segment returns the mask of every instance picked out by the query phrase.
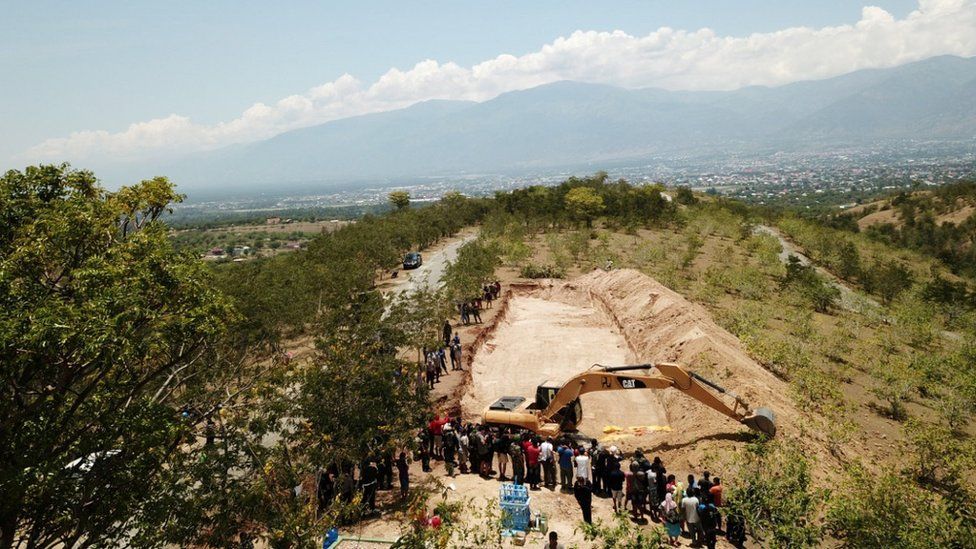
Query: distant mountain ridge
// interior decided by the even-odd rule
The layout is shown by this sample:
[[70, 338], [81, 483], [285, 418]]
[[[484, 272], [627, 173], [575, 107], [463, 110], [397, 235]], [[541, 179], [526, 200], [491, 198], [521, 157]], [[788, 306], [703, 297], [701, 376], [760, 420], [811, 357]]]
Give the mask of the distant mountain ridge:
[[428, 101], [400, 110], [348, 118], [285, 133], [263, 141], [202, 154], [163, 167], [179, 181], [197, 185], [250, 187], [283, 182], [327, 182], [353, 178], [379, 178], [529, 170], [592, 162], [634, 159], [673, 152], [694, 151], [701, 154], [731, 150], [873, 144], [885, 140], [970, 140], [976, 137], [976, 59], [943, 56], [888, 69], [864, 70], [825, 80], [799, 82], [774, 88], [751, 87], [725, 92], [670, 91], [652, 88], [629, 90], [606, 85], [560, 82], [508, 93], [481, 103], [458, 101]]

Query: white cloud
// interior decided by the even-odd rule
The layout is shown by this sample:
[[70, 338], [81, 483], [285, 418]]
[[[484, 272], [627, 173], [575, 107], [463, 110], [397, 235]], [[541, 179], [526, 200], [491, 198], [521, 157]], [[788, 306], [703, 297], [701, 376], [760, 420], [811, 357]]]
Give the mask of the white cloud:
[[663, 27], [645, 36], [632, 36], [622, 32], [576, 31], [521, 57], [505, 54], [470, 67], [424, 59], [409, 70], [391, 69], [368, 87], [349, 74], [300, 94], [287, 97], [270, 106], [258, 102], [233, 120], [213, 125], [200, 125], [179, 114], [132, 124], [122, 132], [83, 131], [41, 142], [24, 154], [31, 161], [85, 160], [95, 157], [140, 158], [211, 149], [226, 145], [262, 139], [288, 130], [360, 114], [395, 109], [428, 99], [461, 99], [482, 101], [506, 92], [562, 80], [604, 83], [628, 87], [660, 87], [670, 89], [732, 89], [749, 85], [777, 85], [800, 80], [825, 78], [860, 69], [888, 67], [943, 54], [976, 56], [976, 0], [919, 0], [918, 8], [899, 21], [881, 7], [864, 7], [860, 20], [852, 24], [816, 29], [798, 27], [740, 37], [719, 36], [709, 29], [686, 31]]

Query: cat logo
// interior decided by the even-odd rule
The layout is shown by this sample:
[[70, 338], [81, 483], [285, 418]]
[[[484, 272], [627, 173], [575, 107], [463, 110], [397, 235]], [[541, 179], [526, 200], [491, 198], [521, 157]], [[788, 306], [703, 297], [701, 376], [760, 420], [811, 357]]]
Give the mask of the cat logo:
[[624, 378], [625, 379], [621, 379], [621, 384], [624, 389], [632, 389], [637, 388], [636, 381], [637, 380]]

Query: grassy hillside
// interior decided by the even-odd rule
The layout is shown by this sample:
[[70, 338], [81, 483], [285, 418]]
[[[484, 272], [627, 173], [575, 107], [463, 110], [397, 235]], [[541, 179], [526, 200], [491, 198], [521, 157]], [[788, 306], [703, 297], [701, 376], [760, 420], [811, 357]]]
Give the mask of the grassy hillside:
[[[949, 274], [950, 267], [932, 254], [889, 244], [875, 235], [839, 229], [788, 214], [765, 222], [753, 210], [734, 202], [687, 196], [659, 208], [656, 214], [637, 221], [613, 206], [615, 189], [591, 179], [568, 184], [591, 186], [605, 197], [605, 215], [588, 228], [568, 215], [538, 214], [537, 207], [499, 212], [485, 221], [485, 230], [500, 242], [507, 267], [527, 276], [571, 276], [604, 266], [609, 258], [615, 266], [637, 268], [707, 308], [724, 327], [739, 337], [756, 360], [790, 383], [791, 396], [805, 417], [810, 432], [826, 436], [831, 456], [813, 468], [830, 471], [811, 485], [811, 490], [847, 484], [839, 478], [867, 484], [863, 495], [839, 492], [810, 514], [828, 516], [821, 534], [852, 542], [872, 527], [870, 513], [889, 513], [905, 523], [895, 537], [873, 539], [906, 543], [924, 529], [923, 518], [874, 492], [874, 486], [895, 486], [906, 499], [921, 491], [933, 496], [930, 513], [963, 518], [954, 535], [965, 536], [974, 528], [969, 503], [974, 487], [969, 469], [973, 456], [971, 415], [976, 411], [976, 375], [968, 366], [976, 355], [976, 314], [965, 304], [946, 296], [946, 285], [966, 296], [972, 280]], [[783, 261], [782, 246], [775, 236], [757, 231], [758, 223], [767, 223], [812, 259], [818, 270]], [[886, 507], [865, 512], [847, 504], [853, 499]], [[545, 190], [535, 190], [535, 203], [559, 202]], [[949, 189], [934, 196], [949, 197], [958, 190]], [[841, 299], [839, 285], [854, 299]]]
[[976, 182], [960, 182], [925, 191], [905, 192], [860, 206], [842, 214], [831, 216], [826, 219], [829, 224], [854, 232], [862, 232], [873, 240], [892, 246], [916, 250], [927, 256], [937, 258], [954, 272], [971, 276], [976, 275], [976, 253], [973, 246], [976, 236]]

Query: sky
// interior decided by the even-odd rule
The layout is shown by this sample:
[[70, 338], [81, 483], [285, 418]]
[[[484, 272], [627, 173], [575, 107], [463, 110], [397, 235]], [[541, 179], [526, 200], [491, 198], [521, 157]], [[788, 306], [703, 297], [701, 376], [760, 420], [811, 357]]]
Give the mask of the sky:
[[244, 1], [80, 2], [38, 0], [6, 3], [0, 23], [0, 169], [17, 168], [32, 162], [70, 161], [77, 166], [108, 159], [127, 161], [163, 158], [267, 138], [287, 130], [355, 115], [399, 108], [428, 99], [486, 100], [505, 92], [562, 80], [597, 82], [632, 88], [732, 89], [748, 85], [774, 85], [833, 76], [863, 68], [888, 67], [943, 54], [976, 56], [976, 0], [657, 0], [601, 2], [567, 0], [416, 2], [250, 2]]

